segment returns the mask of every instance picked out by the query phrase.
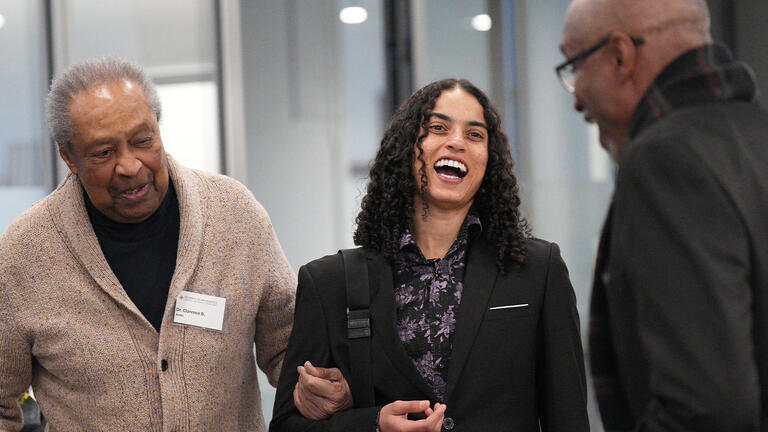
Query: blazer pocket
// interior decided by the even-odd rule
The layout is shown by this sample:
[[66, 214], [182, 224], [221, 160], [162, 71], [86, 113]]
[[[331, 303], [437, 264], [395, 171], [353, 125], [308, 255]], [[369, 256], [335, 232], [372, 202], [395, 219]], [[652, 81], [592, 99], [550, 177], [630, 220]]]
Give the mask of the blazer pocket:
[[530, 315], [532, 310], [529, 304], [525, 303], [513, 304], [491, 305], [484, 315], [484, 320], [490, 320], [511, 319], [517, 317]]

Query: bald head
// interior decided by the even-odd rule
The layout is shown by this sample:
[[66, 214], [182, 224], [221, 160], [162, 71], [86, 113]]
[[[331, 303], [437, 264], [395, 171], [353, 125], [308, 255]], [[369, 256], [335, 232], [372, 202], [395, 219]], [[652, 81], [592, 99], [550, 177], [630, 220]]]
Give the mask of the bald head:
[[589, 53], [571, 64], [572, 89], [575, 109], [583, 113], [586, 121], [595, 123], [599, 126], [601, 143], [617, 160], [625, 146], [630, 122], [638, 104], [658, 74], [671, 62], [685, 52], [711, 42], [709, 13], [705, 0], [573, 0], [567, 13], [561, 48], [567, 58]]
[[580, 42], [594, 41], [615, 30], [642, 37], [647, 40], [659, 42], [657, 48], [679, 54], [691, 48], [711, 42], [709, 13], [705, 0], [574, 0], [571, 4], [568, 12], [564, 29], [564, 38]]

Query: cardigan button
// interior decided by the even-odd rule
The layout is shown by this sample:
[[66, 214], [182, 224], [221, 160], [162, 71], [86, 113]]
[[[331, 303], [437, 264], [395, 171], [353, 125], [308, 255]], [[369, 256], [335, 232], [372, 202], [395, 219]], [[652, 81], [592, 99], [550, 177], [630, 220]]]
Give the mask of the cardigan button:
[[447, 431], [449, 431], [453, 430], [455, 425], [454, 420], [450, 417], [445, 417], [443, 421], [443, 429]]
[[168, 367], [168, 363], [166, 359], [163, 359], [161, 362], [161, 369], [163, 372], [167, 371]]

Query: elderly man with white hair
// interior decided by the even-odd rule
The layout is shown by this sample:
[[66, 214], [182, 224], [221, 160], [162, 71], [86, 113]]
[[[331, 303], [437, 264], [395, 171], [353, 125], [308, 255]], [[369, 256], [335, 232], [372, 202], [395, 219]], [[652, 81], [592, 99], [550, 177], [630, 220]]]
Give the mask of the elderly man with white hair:
[[19, 216], [0, 239], [0, 431], [19, 431], [22, 420], [17, 399], [31, 384], [51, 431], [265, 431], [256, 371], [257, 363], [274, 386], [277, 381], [292, 324], [296, 279], [279, 245], [267, 214], [246, 188], [232, 179], [185, 168], [165, 153], [159, 132], [160, 106], [153, 84], [139, 67], [114, 57], [77, 64], [55, 79], [47, 100], [47, 116], [54, 139], [71, 172], [55, 191]]
[[573, 0], [567, 14], [561, 48], [567, 59], [556, 70], [563, 85], [574, 97], [575, 108], [599, 127], [601, 143], [618, 163], [616, 188], [599, 247], [592, 297], [589, 350], [596, 394], [606, 431], [768, 431], [768, 204], [768, 116], [755, 100], [757, 92], [752, 71], [744, 64], [733, 60], [726, 47], [711, 42], [708, 8], [703, 0]]

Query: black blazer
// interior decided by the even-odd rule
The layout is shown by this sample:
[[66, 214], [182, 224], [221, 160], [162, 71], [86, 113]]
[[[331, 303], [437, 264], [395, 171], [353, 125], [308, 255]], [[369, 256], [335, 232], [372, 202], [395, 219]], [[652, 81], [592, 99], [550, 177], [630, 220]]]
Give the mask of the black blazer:
[[[526, 264], [503, 275], [497, 271], [495, 250], [489, 242], [478, 237], [470, 242], [462, 299], [458, 314], [446, 393], [446, 419], [451, 417], [454, 431], [539, 431], [539, 423], [544, 431], [587, 431], [585, 377], [575, 297], [557, 245], [539, 240], [529, 240]], [[381, 254], [366, 251], [371, 293], [373, 378], [376, 407], [356, 408], [336, 414], [324, 422], [304, 419], [294, 406], [292, 394], [298, 376], [296, 368], [307, 360], [318, 366], [337, 367], [349, 378], [348, 343], [346, 337], [346, 299], [343, 263], [340, 254], [323, 257], [300, 268], [294, 325], [279, 381], [271, 431], [375, 431], [378, 410], [394, 400], [436, 400], [432, 391], [423, 381], [405, 351], [396, 331], [392, 267]], [[491, 310], [494, 306], [523, 305], [527, 306]]]
[[768, 431], [768, 228], [768, 115], [753, 102], [702, 103], [676, 110], [643, 131], [628, 147], [620, 163], [613, 202], [600, 243], [593, 290], [593, 308], [605, 303], [607, 323], [598, 323], [608, 332], [606, 340], [590, 349], [593, 374], [599, 369], [615, 372], [614, 394], [599, 401], [606, 430], [677, 431]]

